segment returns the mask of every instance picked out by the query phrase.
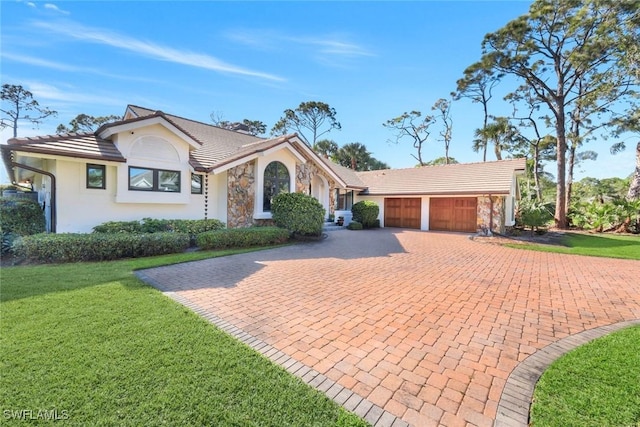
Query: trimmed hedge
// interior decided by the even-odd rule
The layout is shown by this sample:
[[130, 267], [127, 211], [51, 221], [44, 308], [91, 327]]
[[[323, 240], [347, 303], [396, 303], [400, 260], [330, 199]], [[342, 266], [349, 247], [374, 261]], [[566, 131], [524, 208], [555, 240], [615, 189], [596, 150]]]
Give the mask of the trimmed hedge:
[[352, 230], [361, 230], [363, 229], [363, 225], [360, 222], [356, 221], [351, 221], [347, 227], [347, 229]]
[[216, 219], [189, 220], [175, 219], [160, 219], [144, 218], [140, 221], [112, 221], [101, 224], [93, 228], [94, 233], [131, 233], [138, 234], [147, 233], [170, 232], [186, 233], [193, 236], [204, 232], [225, 229], [225, 224]]
[[364, 200], [354, 204], [351, 210], [353, 214], [353, 220], [362, 224], [363, 228], [374, 228], [377, 224], [379, 227], [379, 222], [376, 222], [379, 214], [379, 206], [373, 201]]
[[44, 214], [38, 202], [30, 199], [16, 198], [8, 198], [0, 197], [0, 231], [3, 233], [11, 233], [22, 236], [37, 234], [45, 231], [46, 224]]
[[94, 233], [90, 234], [38, 234], [19, 238], [14, 242], [13, 249], [16, 256], [39, 262], [50, 263], [57, 263], [87, 261], [101, 261], [151, 256], [184, 252], [189, 246], [190, 236], [185, 233], [163, 233], [131, 234], [127, 233], [115, 234]]
[[276, 226], [284, 228], [290, 231], [293, 235], [312, 236], [321, 236], [324, 220], [325, 210], [321, 204], [312, 196], [301, 193], [281, 193], [273, 198], [271, 206], [272, 217]]
[[288, 230], [276, 227], [251, 227], [249, 228], [226, 229], [224, 230], [212, 231], [199, 234], [196, 238], [197, 246], [203, 249], [215, 249], [242, 248], [254, 246], [264, 246], [284, 243], [288, 241], [290, 234]]

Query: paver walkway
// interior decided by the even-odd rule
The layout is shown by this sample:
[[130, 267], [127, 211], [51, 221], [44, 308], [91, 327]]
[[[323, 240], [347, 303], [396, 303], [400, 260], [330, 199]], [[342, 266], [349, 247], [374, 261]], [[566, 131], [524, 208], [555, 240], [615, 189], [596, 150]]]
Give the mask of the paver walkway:
[[[142, 271], [139, 276], [260, 350], [375, 425], [492, 426], [498, 415], [498, 406], [509, 377], [518, 364], [537, 352], [583, 331], [640, 319], [640, 262], [527, 251], [470, 241], [468, 235], [388, 229], [356, 232], [336, 231], [323, 241]], [[510, 383], [511, 395], [518, 381]]]

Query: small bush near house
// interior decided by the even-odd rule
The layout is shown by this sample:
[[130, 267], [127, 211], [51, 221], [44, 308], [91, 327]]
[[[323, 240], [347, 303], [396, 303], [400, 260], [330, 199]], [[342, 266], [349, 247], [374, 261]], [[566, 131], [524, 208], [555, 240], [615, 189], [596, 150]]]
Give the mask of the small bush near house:
[[45, 217], [39, 203], [30, 199], [12, 198], [4, 198], [0, 197], [0, 231], [14, 233], [21, 236], [41, 233], [45, 231]]
[[276, 226], [287, 229], [295, 236], [317, 236], [321, 235], [324, 221], [325, 210], [319, 202], [311, 196], [301, 193], [279, 193], [272, 201], [271, 209], [273, 219]]
[[347, 229], [352, 230], [361, 230], [363, 229], [363, 225], [359, 222], [357, 221], [353, 221], [348, 224]]
[[174, 219], [167, 220], [163, 219], [144, 218], [140, 221], [112, 221], [101, 224], [93, 228], [94, 233], [145, 233], [174, 232], [185, 233], [194, 236], [203, 232], [224, 229], [226, 225], [217, 219], [190, 220]]
[[289, 238], [290, 232], [284, 228], [272, 227], [252, 227], [250, 228], [227, 229], [207, 232], [199, 234], [196, 238], [196, 243], [198, 247], [205, 250], [211, 249], [244, 248], [254, 246], [264, 246], [285, 243]]
[[533, 200], [522, 202], [519, 208], [519, 217], [524, 227], [530, 227], [532, 235], [542, 227], [546, 226], [553, 218], [553, 209], [547, 204]]
[[184, 233], [164, 233], [132, 234], [128, 233], [112, 234], [94, 233], [96, 234], [40, 234], [29, 236], [23, 236], [14, 242], [13, 249], [16, 256], [37, 262], [54, 263], [114, 260], [124, 258], [135, 258], [183, 252], [189, 247], [189, 235]]
[[15, 240], [18, 236], [22, 236], [31, 235], [44, 232], [46, 225], [44, 214], [40, 206], [37, 202], [30, 199], [12, 198], [4, 198], [0, 197], [0, 224], [1, 246], [0, 253], [4, 255], [12, 251], [12, 247]]
[[363, 228], [374, 228], [380, 222], [376, 222], [379, 214], [379, 206], [374, 202], [365, 200], [356, 203], [352, 206], [353, 220], [362, 224]]

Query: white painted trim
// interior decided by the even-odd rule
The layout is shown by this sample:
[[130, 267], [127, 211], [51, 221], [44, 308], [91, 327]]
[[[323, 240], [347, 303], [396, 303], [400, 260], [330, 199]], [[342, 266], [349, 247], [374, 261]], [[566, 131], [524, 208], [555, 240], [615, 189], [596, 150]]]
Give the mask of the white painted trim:
[[98, 135], [101, 138], [108, 139], [115, 134], [126, 132], [130, 132], [134, 133], [137, 129], [157, 124], [161, 125], [176, 135], [183, 140], [193, 148], [199, 148], [201, 144], [168, 121], [163, 117], [155, 116], [135, 122], [109, 126]]

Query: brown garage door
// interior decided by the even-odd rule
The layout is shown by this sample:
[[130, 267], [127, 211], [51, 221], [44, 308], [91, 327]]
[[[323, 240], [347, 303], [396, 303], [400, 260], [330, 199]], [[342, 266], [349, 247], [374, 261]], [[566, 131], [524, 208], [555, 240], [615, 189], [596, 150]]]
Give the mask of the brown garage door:
[[429, 226], [429, 230], [475, 232], [477, 229], [477, 198], [430, 198]]
[[421, 198], [385, 198], [384, 209], [385, 209], [384, 220], [384, 227], [396, 227], [420, 229], [421, 227]]

